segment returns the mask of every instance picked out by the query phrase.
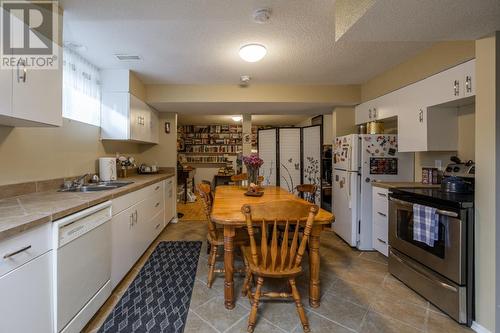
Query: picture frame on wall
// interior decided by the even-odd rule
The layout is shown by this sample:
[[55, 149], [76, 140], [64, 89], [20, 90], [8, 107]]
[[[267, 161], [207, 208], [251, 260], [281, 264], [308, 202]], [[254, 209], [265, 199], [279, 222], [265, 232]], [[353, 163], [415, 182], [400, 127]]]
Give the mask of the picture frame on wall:
[[164, 124], [165, 129], [165, 133], [168, 134], [170, 133], [171, 129], [170, 122], [165, 122], [165, 126]]

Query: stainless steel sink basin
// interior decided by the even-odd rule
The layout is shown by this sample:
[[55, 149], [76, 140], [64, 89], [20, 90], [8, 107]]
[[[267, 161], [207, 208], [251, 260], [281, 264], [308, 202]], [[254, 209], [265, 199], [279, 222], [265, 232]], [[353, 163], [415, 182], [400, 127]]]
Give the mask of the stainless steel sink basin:
[[89, 192], [102, 191], [114, 189], [122, 187], [130, 184], [134, 182], [126, 181], [109, 181], [107, 182], [102, 182], [94, 184], [88, 184], [79, 186], [71, 187], [66, 189], [62, 189], [59, 191], [64, 192]]

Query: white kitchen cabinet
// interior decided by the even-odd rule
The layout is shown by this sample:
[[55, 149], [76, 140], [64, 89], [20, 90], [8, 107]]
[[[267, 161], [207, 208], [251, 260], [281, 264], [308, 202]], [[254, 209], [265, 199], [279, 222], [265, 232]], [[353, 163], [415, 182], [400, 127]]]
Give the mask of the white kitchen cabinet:
[[111, 287], [115, 288], [134, 264], [163, 229], [165, 224], [164, 220], [165, 216], [164, 207], [165, 202], [164, 195], [164, 182], [162, 181], [151, 185], [147, 187], [120, 197], [113, 200], [112, 237], [111, 276]]
[[52, 252], [50, 251], [30, 261], [10, 272], [0, 277], [0, 332], [38, 332], [49, 333], [53, 332], [52, 311]]
[[389, 209], [388, 204], [388, 190], [374, 186], [372, 188], [372, 228], [373, 226], [372, 235], [372, 240], [373, 248], [384, 255], [388, 257], [388, 213]]
[[[127, 92], [102, 92], [102, 99], [101, 128], [101, 139], [106, 140], [112, 140], [133, 141], [141, 143], [158, 143], [158, 128], [152, 134], [152, 127], [158, 127], [157, 117], [151, 115], [155, 112], [148, 105], [133, 95]], [[152, 124], [156, 121], [156, 125]]]
[[140, 241], [137, 237], [137, 227], [135, 222], [136, 210], [135, 205], [113, 216], [112, 221], [111, 220], [112, 225], [111, 272], [111, 287], [115, 288], [138, 259], [141, 254], [139, 250], [140, 246]]
[[[32, 127], [47, 126], [62, 126], [62, 62], [57, 69], [29, 69], [21, 63], [18, 68], [11, 70], [0, 70], [0, 83], [2, 88], [0, 94], [0, 124], [10, 126]], [[62, 55], [62, 51], [58, 52]]]
[[458, 112], [456, 108], [418, 106], [417, 104], [411, 104], [401, 108], [401, 112], [398, 118], [398, 152], [433, 151], [456, 151], [458, 147]]
[[175, 217], [176, 213], [176, 197], [174, 191], [176, 187], [175, 182], [175, 177], [171, 177], [165, 180], [165, 224], [167, 224]]
[[463, 70], [462, 73], [462, 81], [464, 82], [463, 87], [463, 96], [466, 97], [475, 96], [476, 92], [475, 71], [475, 59], [474, 59], [467, 62], [462, 65]]

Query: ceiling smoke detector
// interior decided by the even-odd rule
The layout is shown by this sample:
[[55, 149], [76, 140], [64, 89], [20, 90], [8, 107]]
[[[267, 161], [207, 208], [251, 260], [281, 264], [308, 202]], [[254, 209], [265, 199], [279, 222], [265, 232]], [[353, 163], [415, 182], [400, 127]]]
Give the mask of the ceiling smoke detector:
[[131, 61], [138, 61], [142, 59], [139, 55], [125, 54], [115, 54], [116, 59], [120, 61], [126, 61], [124, 62]]
[[271, 14], [271, 9], [269, 8], [259, 8], [261, 9], [257, 9], [253, 14], [254, 23], [255, 22], [261, 24], [265, 23], [270, 20]]
[[241, 75], [240, 78], [240, 87], [246, 87], [248, 86], [251, 79], [252, 78], [248, 75]]

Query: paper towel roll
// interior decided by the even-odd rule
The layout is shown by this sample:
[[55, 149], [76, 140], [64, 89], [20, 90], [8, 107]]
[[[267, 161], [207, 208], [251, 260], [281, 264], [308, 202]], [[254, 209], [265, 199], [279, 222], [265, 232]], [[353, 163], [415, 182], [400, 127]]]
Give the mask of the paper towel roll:
[[102, 157], [104, 158], [99, 158], [99, 176], [102, 182], [103, 181], [112, 181], [117, 179], [116, 160], [114, 157]]

